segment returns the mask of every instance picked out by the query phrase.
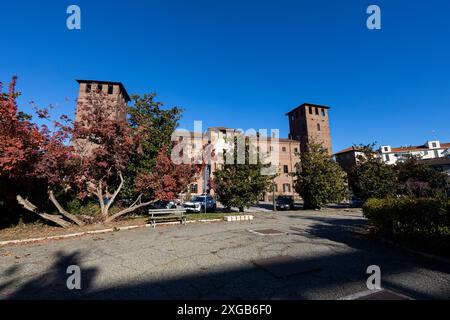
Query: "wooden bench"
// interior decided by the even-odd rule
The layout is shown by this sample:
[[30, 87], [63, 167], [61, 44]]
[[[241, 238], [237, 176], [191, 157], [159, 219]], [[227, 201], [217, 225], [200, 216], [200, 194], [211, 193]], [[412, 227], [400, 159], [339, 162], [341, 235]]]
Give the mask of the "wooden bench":
[[185, 225], [186, 223], [186, 213], [185, 215], [186, 210], [184, 209], [150, 209], [148, 210], [150, 217], [150, 222], [153, 228], [155, 228], [158, 221], [171, 221], [176, 220], [180, 221], [181, 224]]

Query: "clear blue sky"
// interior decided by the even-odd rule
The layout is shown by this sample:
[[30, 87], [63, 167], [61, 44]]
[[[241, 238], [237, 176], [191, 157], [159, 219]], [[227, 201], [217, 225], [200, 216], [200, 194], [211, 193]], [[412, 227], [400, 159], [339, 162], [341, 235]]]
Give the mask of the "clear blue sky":
[[[450, 0], [391, 0], [387, 1], [335, 0], [284, 1], [250, 0], [204, 0], [154, 1], [132, 0], [123, 1], [97, 0], [21, 1], [2, 3], [0, 14], [0, 26], [2, 33], [0, 56], [0, 80], [7, 83], [12, 75], [19, 75], [18, 89], [24, 94], [20, 100], [23, 110], [29, 110], [27, 102], [32, 100], [42, 106], [55, 104], [54, 114], [65, 113], [73, 116], [77, 91], [76, 78], [122, 81], [130, 93], [156, 92], [160, 100], [168, 106], [177, 105], [186, 109], [180, 126], [192, 130], [194, 120], [203, 120], [206, 127], [219, 125], [241, 128], [279, 128], [283, 138], [288, 134], [288, 122], [285, 113], [303, 102], [331, 105], [331, 125], [333, 148], [335, 152], [353, 144], [374, 142], [396, 146], [422, 143], [429, 139], [450, 140]], [[82, 31], [69, 31], [66, 27], [66, 7], [71, 4], [80, 5], [82, 12]], [[366, 27], [366, 7], [371, 4], [380, 5], [382, 12], [382, 30], [369, 31]]]

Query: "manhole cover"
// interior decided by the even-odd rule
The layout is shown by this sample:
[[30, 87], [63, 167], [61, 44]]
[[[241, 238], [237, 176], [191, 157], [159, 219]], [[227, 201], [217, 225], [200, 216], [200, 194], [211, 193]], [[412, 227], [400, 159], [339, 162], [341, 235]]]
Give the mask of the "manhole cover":
[[358, 298], [355, 300], [409, 300], [411, 299], [407, 297], [388, 290], [381, 290], [381, 291], [370, 294], [369, 295]]
[[275, 235], [284, 234], [284, 232], [278, 230], [272, 229], [262, 229], [258, 230], [249, 230], [250, 232], [255, 233], [261, 235]]
[[319, 271], [321, 269], [317, 266], [305, 261], [286, 255], [281, 255], [269, 258], [253, 260], [252, 262], [259, 267], [267, 271], [277, 278], [282, 278], [303, 273], [315, 271]]

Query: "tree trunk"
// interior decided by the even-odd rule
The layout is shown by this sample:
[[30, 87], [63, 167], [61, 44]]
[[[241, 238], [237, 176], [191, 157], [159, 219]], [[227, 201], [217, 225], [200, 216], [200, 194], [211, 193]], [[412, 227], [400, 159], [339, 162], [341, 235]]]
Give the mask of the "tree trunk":
[[49, 198], [51, 201], [55, 206], [58, 209], [59, 213], [79, 226], [82, 226], [86, 224], [74, 215], [71, 214], [65, 210], [64, 209], [57, 200], [55, 196], [54, 195], [53, 191], [49, 190], [48, 192], [49, 196]]
[[134, 211], [138, 209], [149, 205], [157, 201], [158, 200], [153, 200], [148, 202], [147, 202], [136, 205], [134, 204], [128, 208], [121, 211], [107, 218], [105, 221], [107, 223], [111, 222], [119, 217], [123, 215]]
[[44, 212], [39, 212], [36, 206], [26, 199], [24, 199], [19, 195], [16, 196], [17, 200], [20, 205], [24, 208], [36, 214], [42, 218], [42, 219], [50, 221], [64, 228], [71, 226], [71, 224], [63, 219], [62, 220], [62, 216], [58, 215], [51, 215]]

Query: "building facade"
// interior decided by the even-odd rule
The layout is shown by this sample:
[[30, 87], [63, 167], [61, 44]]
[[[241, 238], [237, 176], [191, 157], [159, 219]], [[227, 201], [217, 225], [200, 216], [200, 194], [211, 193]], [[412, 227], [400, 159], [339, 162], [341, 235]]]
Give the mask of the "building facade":
[[[292, 174], [296, 172], [300, 157], [300, 141], [283, 138], [261, 137], [256, 137], [255, 140], [257, 142], [255, 150], [258, 150], [263, 157], [266, 156], [268, 162], [273, 163], [277, 165], [273, 168], [277, 175], [274, 180], [273, 191], [269, 191], [261, 195], [261, 200], [271, 200], [272, 195], [288, 195], [297, 196], [294, 187], [294, 178]], [[190, 133], [191, 139], [190, 148], [187, 148], [187, 152], [191, 155], [198, 154], [195, 150], [200, 146], [204, 148], [208, 145], [214, 145], [208, 150], [217, 150], [221, 148], [217, 140], [223, 139], [227, 136], [238, 134], [238, 130], [220, 127], [213, 127], [208, 129], [203, 138], [195, 137], [195, 133]], [[208, 182], [214, 177], [214, 172], [222, 167], [224, 161], [218, 161], [213, 158], [209, 161], [206, 161], [206, 168], [196, 177], [196, 181], [190, 185], [187, 196], [209, 193], [214, 194], [214, 190], [210, 189]], [[212, 138], [212, 133], [216, 133], [216, 138]], [[262, 140], [266, 145], [262, 148]], [[196, 156], [191, 156], [192, 162]], [[201, 150], [196, 151], [201, 153]]]
[[379, 151], [382, 157], [384, 162], [388, 164], [395, 164], [399, 161], [403, 161], [411, 157], [418, 157], [423, 160], [440, 158], [450, 156], [450, 143], [441, 143], [437, 140], [433, 141], [427, 141], [425, 144], [417, 146], [409, 146], [392, 148], [390, 145], [382, 146]]
[[[288, 195], [297, 196], [294, 189], [294, 179], [293, 175], [296, 171], [300, 158], [300, 154], [307, 144], [313, 142], [321, 144], [331, 155], [332, 149], [330, 134], [329, 115], [329, 107], [315, 104], [304, 103], [287, 113], [289, 121], [289, 138], [281, 138], [273, 136], [267, 137], [254, 133], [258, 146], [258, 152], [263, 152], [272, 159], [271, 163], [277, 163], [276, 167], [271, 167], [277, 175], [274, 181], [273, 190], [262, 195], [261, 200], [270, 200], [272, 195]], [[127, 108], [130, 98], [122, 83], [96, 80], [77, 80], [79, 88], [75, 118], [75, 123], [83, 123], [83, 113], [94, 108], [101, 108], [112, 120], [127, 121]], [[223, 127], [210, 127], [205, 133], [199, 132], [184, 132], [184, 139], [190, 139], [188, 153], [194, 155], [209, 145], [214, 145], [215, 150], [220, 150], [220, 146], [214, 144], [241, 133], [241, 131]], [[205, 170], [198, 175], [195, 182], [191, 184], [186, 192], [187, 195], [196, 195], [215, 192], [209, 188], [208, 181], [214, 177], [214, 172], [219, 169], [223, 164], [213, 158], [206, 161]], [[80, 151], [92, 149], [81, 141], [77, 140], [73, 143]], [[99, 101], [91, 101], [94, 95]], [[195, 156], [190, 160], [194, 160]]]
[[[294, 189], [294, 179], [293, 174], [297, 171], [297, 166], [300, 160], [300, 154], [305, 148], [308, 143], [314, 142], [322, 145], [331, 155], [332, 149], [329, 120], [329, 107], [315, 104], [309, 104], [305, 103], [285, 114], [288, 116], [290, 132], [288, 138], [278, 138], [266, 137], [262, 140], [267, 140], [268, 145], [266, 149], [268, 156], [275, 158], [277, 176], [274, 180], [273, 190], [265, 193], [261, 196], [261, 200], [267, 201], [272, 200], [272, 196], [287, 195], [298, 196]], [[215, 171], [221, 166], [212, 160], [210, 166], [196, 178], [196, 182], [192, 183], [189, 189], [189, 195], [195, 195], [207, 193], [214, 193], [214, 190], [210, 190], [207, 181], [213, 177]], [[237, 130], [223, 127], [211, 127], [206, 132], [218, 132], [217, 136], [219, 139], [237, 131]], [[212, 142], [211, 134], [207, 134], [201, 141], [197, 139], [195, 146], [208, 144]], [[194, 133], [189, 133], [192, 138]], [[277, 146], [272, 142], [276, 141]]]
[[[392, 147], [388, 145], [381, 146], [378, 151], [378, 155], [386, 164], [394, 165], [398, 162], [402, 162], [411, 157], [416, 157], [424, 161], [429, 160], [450, 157], [450, 143], [442, 143], [437, 140], [429, 141], [422, 145], [399, 147]], [[358, 156], [363, 154], [358, 149], [358, 147], [349, 147], [334, 154], [335, 159], [347, 173], [356, 165]]]

